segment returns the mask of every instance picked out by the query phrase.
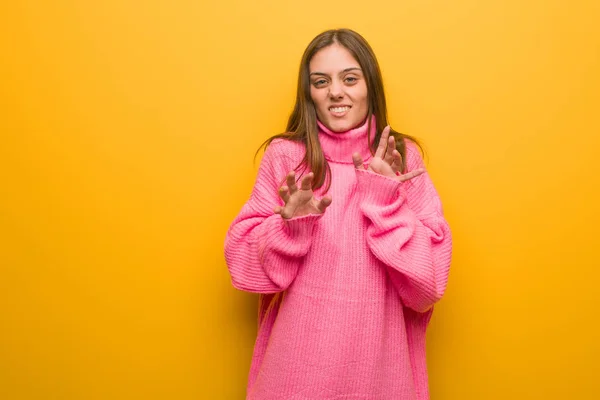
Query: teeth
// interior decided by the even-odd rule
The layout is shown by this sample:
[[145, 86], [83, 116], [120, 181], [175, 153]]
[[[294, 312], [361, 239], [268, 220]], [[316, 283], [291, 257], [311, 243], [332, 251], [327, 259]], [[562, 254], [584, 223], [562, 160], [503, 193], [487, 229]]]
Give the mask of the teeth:
[[350, 109], [350, 107], [346, 107], [348, 106], [344, 107], [331, 107], [330, 110], [337, 113], [341, 113], [346, 111]]

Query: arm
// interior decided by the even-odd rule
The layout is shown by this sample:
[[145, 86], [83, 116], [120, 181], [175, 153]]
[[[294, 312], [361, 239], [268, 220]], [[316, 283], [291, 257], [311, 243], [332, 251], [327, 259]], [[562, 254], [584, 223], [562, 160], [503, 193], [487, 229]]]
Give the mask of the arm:
[[[357, 170], [358, 188], [361, 198], [360, 208], [364, 216], [368, 219], [367, 242], [374, 255], [389, 268], [390, 277], [406, 306], [418, 312], [426, 311], [443, 296], [447, 283], [451, 258], [452, 242], [450, 229], [444, 217], [439, 197], [427, 173], [421, 174], [409, 180], [402, 182], [396, 179], [365, 170]], [[424, 167], [419, 153], [413, 145], [407, 145], [407, 165], [410, 172]]]
[[278, 195], [278, 190], [281, 185], [281, 178], [286, 175], [286, 167], [283, 162], [287, 157], [280, 151], [283, 144], [275, 142], [268, 146], [260, 165], [255, 185], [250, 198], [230, 226], [225, 239], [225, 258], [231, 277], [233, 286], [241, 290], [259, 293], [273, 293], [286, 290], [295, 278], [303, 258], [310, 248], [312, 231], [316, 221], [321, 218], [321, 214], [312, 214], [286, 219], [273, 211], [275, 206], [281, 206], [282, 202]]

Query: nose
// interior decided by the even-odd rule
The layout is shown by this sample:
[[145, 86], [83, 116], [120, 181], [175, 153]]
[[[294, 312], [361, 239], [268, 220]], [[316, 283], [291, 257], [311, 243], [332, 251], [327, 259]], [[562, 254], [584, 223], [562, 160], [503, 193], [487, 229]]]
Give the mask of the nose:
[[336, 81], [333, 81], [330, 86], [329, 94], [330, 98], [334, 99], [338, 99], [343, 97], [344, 93], [343, 92], [343, 87], [341, 83]]

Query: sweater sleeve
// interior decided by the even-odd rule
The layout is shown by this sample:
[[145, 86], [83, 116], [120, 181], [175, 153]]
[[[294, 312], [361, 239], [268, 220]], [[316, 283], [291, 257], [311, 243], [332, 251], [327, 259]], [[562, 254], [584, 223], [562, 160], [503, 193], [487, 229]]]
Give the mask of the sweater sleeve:
[[311, 243], [311, 235], [315, 223], [323, 215], [308, 215], [287, 220], [272, 211], [276, 205], [284, 205], [278, 194], [278, 190], [287, 174], [294, 166], [285, 166], [290, 158], [288, 154], [284, 154], [282, 142], [273, 142], [266, 150], [260, 165], [255, 184], [251, 196], [231, 225], [225, 239], [225, 258], [231, 277], [233, 286], [241, 290], [258, 293], [276, 293], [286, 290], [295, 278], [304, 256], [309, 250]]
[[[402, 183], [390, 178], [369, 171], [357, 170], [358, 190], [361, 196], [360, 209], [368, 221], [366, 234], [368, 245], [374, 255], [389, 268], [389, 275], [405, 306], [419, 312], [424, 312], [431, 308], [442, 296], [446, 288], [451, 260], [452, 242], [450, 229], [444, 217], [439, 197], [427, 173]], [[407, 144], [407, 163], [409, 171], [424, 166], [419, 152], [412, 144]]]

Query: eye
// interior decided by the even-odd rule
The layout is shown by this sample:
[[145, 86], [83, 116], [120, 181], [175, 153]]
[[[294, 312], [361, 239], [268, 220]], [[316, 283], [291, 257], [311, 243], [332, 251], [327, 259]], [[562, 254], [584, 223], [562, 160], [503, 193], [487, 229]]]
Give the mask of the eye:
[[324, 79], [319, 79], [315, 81], [314, 80], [313, 85], [316, 87], [320, 87], [326, 84], [328, 82]]
[[350, 84], [354, 84], [358, 79], [354, 77], [346, 77], [345, 79], [345, 83], [346, 82]]

